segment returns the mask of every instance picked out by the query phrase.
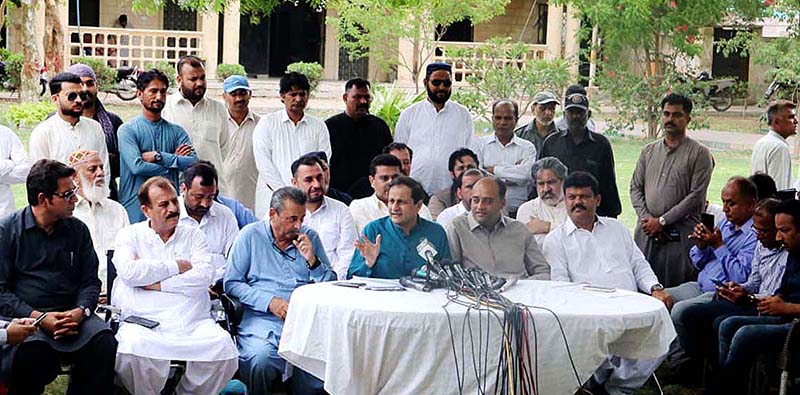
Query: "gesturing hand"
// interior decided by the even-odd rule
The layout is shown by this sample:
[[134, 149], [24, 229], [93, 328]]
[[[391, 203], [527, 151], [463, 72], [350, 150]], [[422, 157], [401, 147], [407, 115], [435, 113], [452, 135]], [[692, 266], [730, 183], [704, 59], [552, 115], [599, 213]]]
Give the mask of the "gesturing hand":
[[355, 246], [364, 258], [366, 262], [368, 267], [372, 268], [374, 265], [380, 252], [381, 236], [380, 234], [377, 235], [375, 243], [372, 243], [366, 236], [362, 234], [355, 242]]
[[292, 241], [295, 247], [307, 262], [311, 265], [315, 264], [316, 257], [313, 250], [313, 245], [310, 239], [306, 234], [300, 233], [297, 239]]

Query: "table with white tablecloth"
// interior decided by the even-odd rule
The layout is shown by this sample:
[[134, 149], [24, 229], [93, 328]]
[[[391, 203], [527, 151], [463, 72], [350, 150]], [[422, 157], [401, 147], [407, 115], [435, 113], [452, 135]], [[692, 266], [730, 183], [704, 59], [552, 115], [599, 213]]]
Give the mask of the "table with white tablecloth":
[[[491, 316], [448, 301], [445, 289], [427, 293], [410, 290], [403, 292], [369, 291], [362, 288], [349, 288], [324, 283], [299, 287], [292, 295], [278, 353], [288, 361], [325, 381], [325, 389], [332, 395], [415, 394], [459, 394], [459, 381], [464, 393], [476, 393], [479, 383], [473, 366], [481, 365], [482, 387], [494, 394], [498, 358], [503, 337], [499, 322], [490, 320]], [[647, 295], [620, 290], [610, 293], [589, 290], [578, 284], [544, 281], [522, 280], [502, 294], [512, 301], [530, 306], [535, 332], [530, 330], [529, 337], [535, 358], [538, 393], [550, 395], [572, 395], [581, 382], [585, 382], [609, 355], [640, 359], [657, 357], [666, 353], [675, 333], [669, 314], [661, 302]], [[477, 349], [480, 337], [482, 349], [487, 350], [485, 363], [470, 349]]]

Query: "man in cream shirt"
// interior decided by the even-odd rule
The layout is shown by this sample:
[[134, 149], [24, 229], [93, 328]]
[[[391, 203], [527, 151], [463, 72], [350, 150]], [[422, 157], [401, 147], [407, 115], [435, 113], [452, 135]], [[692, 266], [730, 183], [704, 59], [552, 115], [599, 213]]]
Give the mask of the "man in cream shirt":
[[565, 222], [567, 215], [564, 199], [563, 184], [568, 172], [566, 166], [553, 156], [541, 159], [533, 164], [531, 171], [534, 181], [538, 197], [521, 205], [517, 213], [517, 220], [527, 225], [529, 230], [534, 234], [537, 242], [541, 245], [549, 232]]
[[797, 122], [794, 103], [784, 100], [780, 100], [770, 104], [767, 110], [767, 121], [770, 127], [769, 132], [758, 140], [754, 146], [751, 158], [751, 174], [762, 172], [772, 177], [776, 184], [777, 190], [787, 189], [792, 187], [791, 153], [789, 144], [786, 139], [796, 134]]

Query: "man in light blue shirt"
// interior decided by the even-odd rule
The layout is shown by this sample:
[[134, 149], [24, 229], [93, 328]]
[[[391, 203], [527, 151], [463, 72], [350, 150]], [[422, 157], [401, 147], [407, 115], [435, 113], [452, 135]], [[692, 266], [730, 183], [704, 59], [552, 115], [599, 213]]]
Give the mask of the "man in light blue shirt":
[[417, 247], [424, 238], [432, 243], [437, 252], [434, 256], [434, 260], [451, 259], [448, 241], [445, 231], [439, 224], [420, 218], [418, 214], [422, 206], [425, 193], [421, 185], [412, 178], [400, 176], [389, 183], [388, 200], [389, 216], [375, 220], [366, 225], [362, 234], [356, 242], [356, 250], [351, 261], [348, 277], [357, 276], [396, 279], [409, 274], [427, 263], [417, 252]]
[[141, 210], [137, 195], [140, 186], [150, 177], [161, 176], [170, 180], [177, 191], [179, 173], [187, 168], [197, 160], [190, 138], [181, 126], [165, 121], [161, 116], [165, 103], [167, 89], [169, 82], [165, 74], [160, 71], [153, 69], [142, 74], [137, 81], [137, 95], [142, 104], [143, 114], [122, 125], [119, 129], [120, 172], [119, 201], [126, 209], [131, 224], [143, 221], [145, 217]]
[[[283, 187], [274, 192], [270, 200], [269, 219], [250, 224], [241, 230], [229, 254], [227, 271], [224, 278], [224, 290], [230, 295], [239, 299], [244, 307], [244, 312], [238, 335], [239, 356], [239, 372], [250, 393], [270, 395], [273, 382], [287, 370], [287, 362], [278, 355], [278, 349], [291, 295], [297, 287], [307, 284], [335, 280], [336, 276], [331, 268], [320, 238], [315, 231], [302, 225], [306, 210], [305, 206], [306, 198], [301, 190], [291, 187]], [[324, 394], [323, 382], [310, 374], [295, 367], [289, 382], [293, 394]]]

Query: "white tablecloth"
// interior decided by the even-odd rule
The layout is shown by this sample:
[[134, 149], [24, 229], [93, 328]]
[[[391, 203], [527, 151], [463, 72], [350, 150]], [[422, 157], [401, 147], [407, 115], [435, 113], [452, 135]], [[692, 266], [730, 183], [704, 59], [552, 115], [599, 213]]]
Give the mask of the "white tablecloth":
[[[325, 389], [333, 395], [412, 394], [458, 395], [459, 389], [448, 321], [443, 307], [447, 302], [445, 290], [424, 293], [415, 291], [395, 292], [368, 291], [337, 286], [328, 283], [299, 287], [292, 295], [278, 353], [288, 361], [325, 381]], [[649, 296], [620, 290], [612, 294], [584, 290], [580, 285], [557, 282], [525, 280], [505, 292], [506, 297], [516, 302], [549, 308], [555, 312], [562, 323], [581, 383], [587, 380], [608, 355], [636, 358], [654, 358], [666, 353], [675, 333], [668, 313], [661, 302]], [[552, 314], [540, 309], [531, 309], [537, 332], [538, 374], [538, 393], [549, 395], [573, 395], [579, 384], [571, 367], [562, 335]], [[466, 340], [466, 361], [460, 350], [466, 308], [451, 303], [447, 308], [450, 314], [460, 365], [463, 361], [466, 372], [461, 371], [464, 393], [477, 394], [470, 342]], [[493, 321], [489, 338], [487, 389], [493, 393], [497, 362], [502, 338], [499, 322]], [[476, 349], [478, 338], [478, 314], [473, 311], [469, 317]], [[486, 339], [486, 313], [482, 316], [484, 343]]]

